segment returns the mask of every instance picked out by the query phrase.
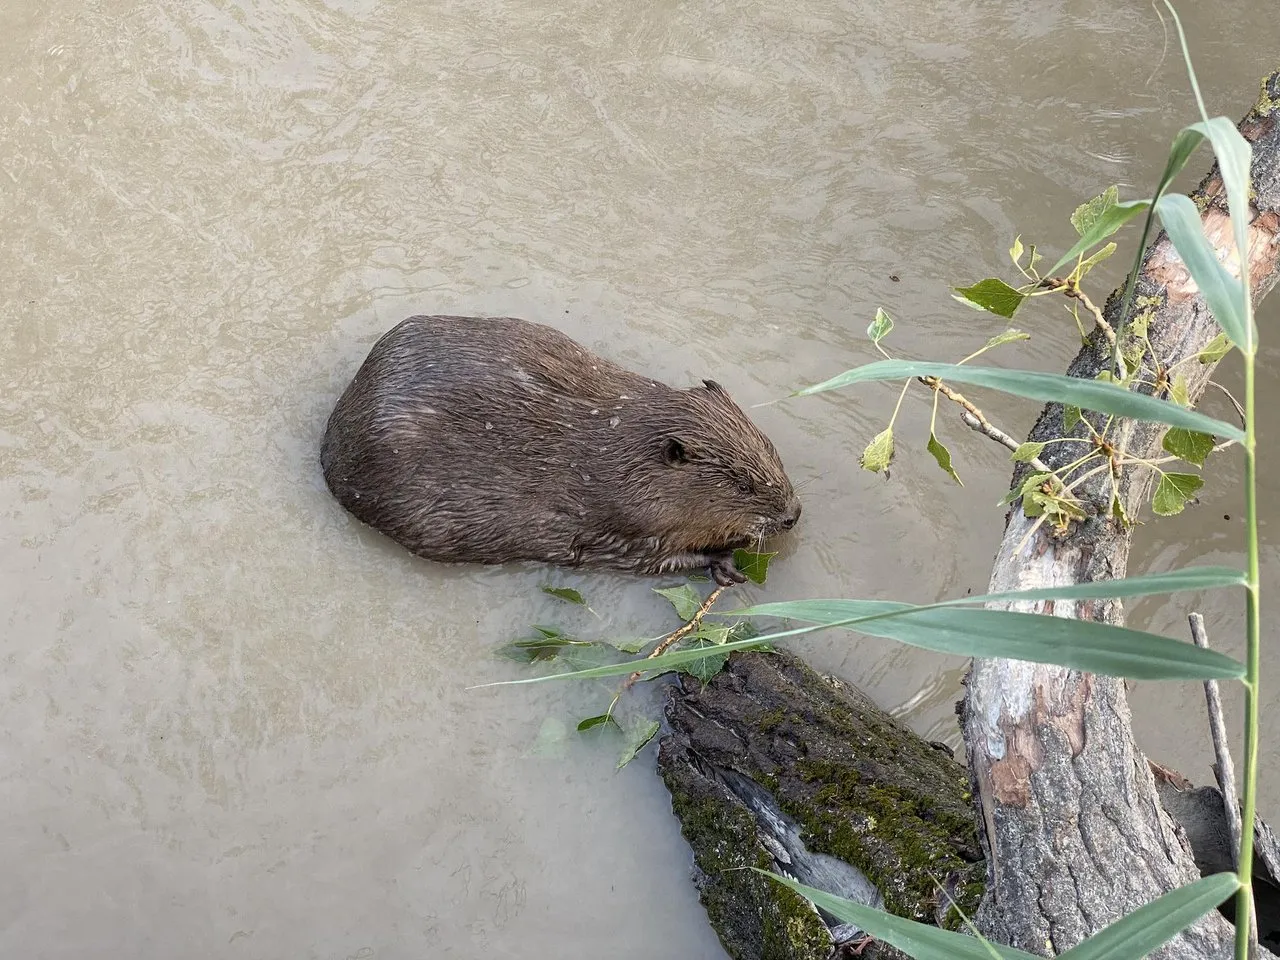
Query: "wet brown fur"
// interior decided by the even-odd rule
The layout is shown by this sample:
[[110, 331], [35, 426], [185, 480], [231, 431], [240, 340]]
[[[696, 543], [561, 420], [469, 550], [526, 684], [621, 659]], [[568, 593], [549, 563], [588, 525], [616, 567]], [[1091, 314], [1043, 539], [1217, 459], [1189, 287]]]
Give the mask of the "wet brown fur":
[[326, 481], [337, 500], [358, 518], [420, 556], [437, 561], [495, 563], [526, 560], [571, 566], [598, 566], [650, 573], [709, 566], [719, 582], [740, 580], [731, 552], [795, 524], [801, 509], [775, 448], [717, 383], [679, 391], [597, 357], [557, 330], [516, 318], [414, 317], [395, 326], [376, 344], [339, 401], [328, 422], [320, 456]]

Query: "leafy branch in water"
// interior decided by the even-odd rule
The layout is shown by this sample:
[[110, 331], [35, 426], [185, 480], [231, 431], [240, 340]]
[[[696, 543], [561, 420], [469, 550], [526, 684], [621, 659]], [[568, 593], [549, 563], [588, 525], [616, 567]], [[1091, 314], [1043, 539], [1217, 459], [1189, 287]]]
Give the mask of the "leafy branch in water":
[[[746, 641], [758, 635], [758, 631], [748, 619], [730, 623], [704, 622], [705, 616], [728, 587], [717, 587], [705, 599], [693, 581], [672, 587], [655, 589], [655, 593], [667, 600], [682, 623], [678, 628], [658, 638], [580, 640], [557, 626], [532, 625], [532, 635], [500, 645], [498, 655], [529, 665], [547, 665], [558, 671], [574, 671], [623, 662], [617, 654], [635, 655], [650, 650], [646, 657], [635, 661], [636, 669], [612, 694], [604, 711], [582, 719], [573, 726], [578, 733], [616, 734], [624, 739], [616, 768], [625, 767], [652, 739], [660, 728], [658, 719], [646, 713], [642, 705], [629, 705], [620, 709], [624, 694], [643, 676], [646, 662], [674, 650], [706, 650], [706, 656], [680, 666], [676, 671], [706, 683], [726, 665], [728, 653], [718, 648], [730, 643]], [[774, 554], [737, 550], [734, 557], [735, 564], [753, 583], [764, 584]], [[571, 736], [564, 723], [545, 723], [539, 734], [539, 751], [548, 752], [555, 741]], [[574, 588], [543, 586], [542, 591], [549, 596], [593, 612], [582, 594]], [[647, 678], [654, 679], [671, 671], [665, 669]]]

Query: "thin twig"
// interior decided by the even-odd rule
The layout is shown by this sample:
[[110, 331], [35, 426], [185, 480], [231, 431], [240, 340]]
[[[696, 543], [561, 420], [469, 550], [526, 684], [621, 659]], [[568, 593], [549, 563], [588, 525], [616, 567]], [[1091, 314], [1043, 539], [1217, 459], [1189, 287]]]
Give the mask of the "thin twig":
[[[663, 638], [646, 659], [653, 659], [663, 654], [673, 645], [693, 631], [699, 626], [703, 618], [727, 587], [719, 585], [703, 602], [700, 607], [690, 619], [680, 627]], [[627, 678], [622, 687], [623, 692], [628, 689], [643, 675], [643, 671], [636, 671]]]
[[[1243, 827], [1236, 787], [1235, 774], [1218, 686], [1215, 680], [1204, 680], [1204, 685], [1210, 730], [1216, 761], [1213, 769], [1223, 798], [1224, 811], [1231, 840], [1233, 866], [1238, 868], [1237, 858], [1240, 847]], [[1192, 612], [1188, 617], [1193, 640], [1197, 647], [1208, 649], [1208, 640], [1203, 617], [1199, 612]], [[1257, 957], [1256, 910], [1251, 910], [1250, 957]]]
[[1246, 416], [1244, 408], [1240, 403], [1226, 387], [1216, 381], [1208, 380], [1209, 384], [1215, 386], [1225, 394], [1234, 407], [1241, 422], [1242, 426], [1245, 424]]
[[1110, 323], [1106, 320], [1102, 311], [1084, 292], [1075, 281], [1065, 278], [1050, 278], [1043, 279], [1040, 283], [1040, 287], [1061, 292], [1068, 297], [1079, 301], [1094, 318], [1097, 325], [1104, 333], [1113, 348], [1116, 344], [1116, 334]]
[[[961, 416], [962, 421], [972, 429], [1003, 445], [1011, 451], [1016, 452], [1020, 445], [1015, 439], [989, 422], [979, 408], [961, 394], [949, 387], [937, 377], [928, 376], [918, 378], [922, 383], [961, 406], [964, 411]], [[1032, 458], [1027, 461], [1037, 472], [1046, 473], [1054, 472], [1038, 458]]]

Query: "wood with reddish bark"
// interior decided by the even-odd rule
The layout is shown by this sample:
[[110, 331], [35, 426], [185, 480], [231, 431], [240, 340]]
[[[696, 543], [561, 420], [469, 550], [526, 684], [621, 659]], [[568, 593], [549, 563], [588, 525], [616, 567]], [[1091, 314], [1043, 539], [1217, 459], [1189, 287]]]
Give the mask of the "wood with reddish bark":
[[[988, 659], [975, 661], [967, 679], [963, 726], [989, 870], [987, 891], [977, 924], [993, 940], [1048, 957], [1060, 953], [1150, 900], [1199, 876], [1185, 836], [1162, 806], [1148, 764], [1135, 744], [1123, 681], [1048, 665]], [[1111, 484], [1104, 472], [1075, 490], [1097, 513], [1062, 539], [1043, 527], [1035, 532], [1017, 503], [1011, 511], [990, 582], [992, 592], [1103, 580], [1126, 576], [1132, 533], [1111, 516]], [[1169, 239], [1162, 232], [1145, 253], [1136, 301], [1150, 310], [1149, 338], [1165, 367], [1202, 350], [1220, 331]], [[1261, 99], [1239, 126], [1254, 150], [1249, 265], [1254, 300], [1261, 301], [1280, 276], [1280, 71], [1264, 80]], [[1214, 912], [1150, 956], [1164, 960], [1225, 960], [1231, 956], [1232, 931], [1224, 919]], [[1231, 269], [1239, 271], [1222, 184], [1216, 166], [1192, 196], [1202, 205], [1205, 234]], [[1120, 421], [1109, 432], [1131, 456], [1150, 460], [1161, 455], [1162, 428], [1144, 422]], [[1119, 602], [1057, 602], [1018, 605], [1021, 609], [1117, 624], [1124, 618]], [[1130, 468], [1118, 479], [1118, 493], [1129, 517], [1141, 514], [1153, 481], [1150, 469]], [[1070, 375], [1091, 378], [1110, 364], [1105, 337], [1097, 330], [1069, 367]], [[1047, 405], [1028, 439], [1038, 442], [1064, 436], [1087, 436], [1084, 423], [1066, 433], [1061, 405]], [[1215, 366], [1192, 361], [1182, 365], [1193, 402], [1200, 397]], [[1040, 456], [1052, 467], [1069, 464], [1077, 444], [1050, 444]], [[1118, 325], [1121, 298], [1114, 293], [1104, 311], [1113, 328]], [[1098, 428], [1104, 418], [1087, 414]], [[1275, 331], [1261, 330], [1264, 343]]]

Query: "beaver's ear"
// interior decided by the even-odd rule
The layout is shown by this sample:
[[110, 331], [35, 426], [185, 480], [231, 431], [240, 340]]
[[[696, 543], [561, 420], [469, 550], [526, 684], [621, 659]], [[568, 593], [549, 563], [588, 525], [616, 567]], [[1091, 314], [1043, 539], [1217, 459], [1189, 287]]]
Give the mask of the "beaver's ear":
[[688, 463], [688, 456], [685, 447], [678, 439], [669, 437], [663, 441], [661, 452], [663, 461], [669, 466], [681, 466]]
[[716, 381], [708, 379], [704, 379], [703, 382], [707, 390], [712, 393], [718, 393], [723, 395], [727, 394], [724, 388]]

